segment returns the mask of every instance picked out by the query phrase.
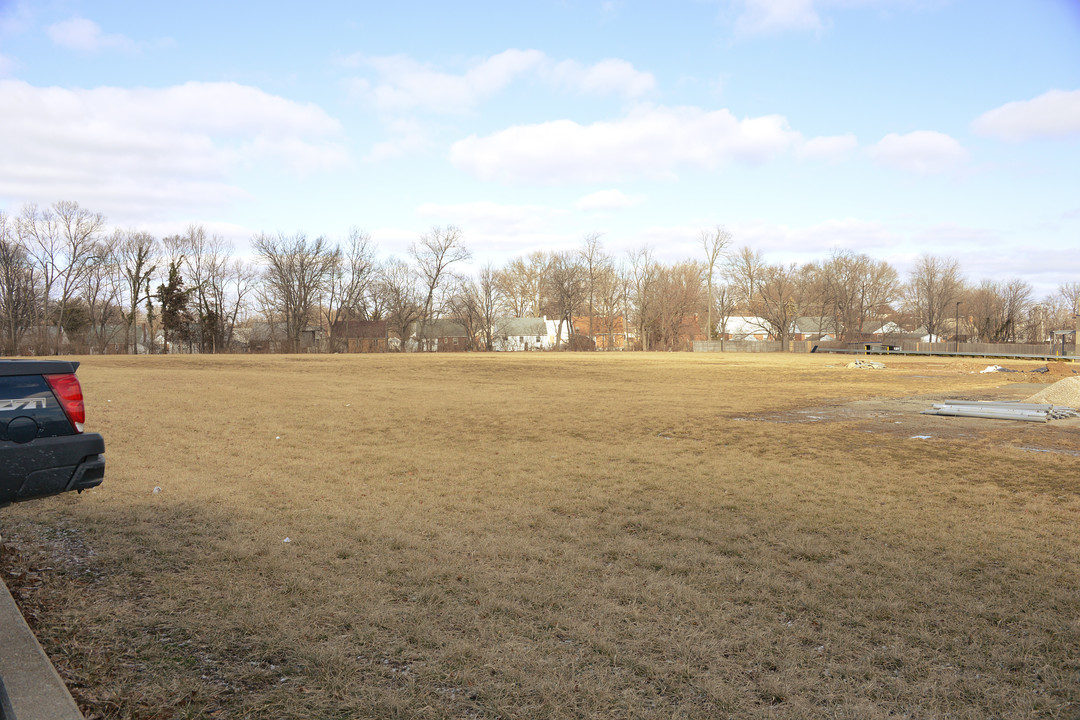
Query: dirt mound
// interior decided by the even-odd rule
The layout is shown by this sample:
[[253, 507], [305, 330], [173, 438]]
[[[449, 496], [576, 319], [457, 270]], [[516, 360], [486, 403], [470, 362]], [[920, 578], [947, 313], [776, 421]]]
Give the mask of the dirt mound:
[[1068, 377], [1077, 374], [1077, 370], [1078, 364], [1074, 362], [1055, 361], [1046, 363], [1047, 371], [1052, 375], [1062, 377]]
[[1022, 402], [1031, 403], [1050, 404], [1070, 407], [1080, 409], [1080, 377], [1067, 377], [1027, 398]]

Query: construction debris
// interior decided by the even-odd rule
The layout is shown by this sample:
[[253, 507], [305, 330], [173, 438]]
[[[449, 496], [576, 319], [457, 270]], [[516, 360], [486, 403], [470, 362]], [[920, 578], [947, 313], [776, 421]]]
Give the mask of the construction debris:
[[1018, 372], [1015, 370], [1006, 368], [1002, 366], [998, 365], [991, 365], [980, 371], [980, 374], [995, 373], [1000, 372], [1009, 373]]
[[935, 403], [932, 408], [922, 411], [921, 414], [1024, 421], [1045, 423], [1052, 419], [1063, 419], [1071, 417], [1080, 417], [1080, 413], [1072, 407], [1056, 406], [1052, 404], [991, 401], [975, 401], [951, 400], [940, 403]]
[[859, 359], [847, 364], [846, 368], [869, 369], [883, 369], [887, 366], [883, 363], [868, 360]]

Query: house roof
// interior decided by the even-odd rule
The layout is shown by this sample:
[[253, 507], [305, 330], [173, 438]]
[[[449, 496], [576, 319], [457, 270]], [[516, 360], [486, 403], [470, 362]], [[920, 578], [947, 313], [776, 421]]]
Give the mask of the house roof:
[[547, 336], [546, 321], [542, 318], [500, 318], [495, 320], [494, 331], [496, 335], [504, 336]]
[[419, 339], [434, 339], [442, 337], [467, 337], [468, 334], [465, 327], [461, 324], [452, 320], [444, 319], [430, 320], [422, 324], [416, 323], [410, 326], [410, 335]]
[[892, 320], [884, 321], [872, 321], [864, 324], [862, 332], [866, 334], [901, 334], [907, 332]]
[[727, 333], [732, 335], [751, 334], [759, 334], [767, 332], [767, 323], [764, 319], [754, 316], [731, 316], [727, 318], [725, 329]]
[[795, 319], [794, 328], [795, 333], [812, 334], [827, 334], [836, 332], [835, 324], [832, 318], [826, 317], [806, 316]]
[[252, 321], [250, 329], [238, 328], [234, 329], [234, 335], [238, 340], [250, 342], [265, 342], [269, 340], [282, 340], [286, 339], [286, 327], [284, 322], [276, 322], [272, 325], [265, 321]]
[[[624, 319], [621, 314], [610, 316], [596, 314], [593, 318], [593, 325], [592, 329], [595, 335], [609, 332], [621, 334], [624, 330]], [[573, 320], [575, 332], [583, 335], [587, 335], [589, 331], [589, 316], [575, 316]]]
[[386, 321], [380, 320], [349, 320], [347, 321], [340, 321], [334, 324], [334, 331], [344, 338], [385, 338], [387, 334], [387, 325]]

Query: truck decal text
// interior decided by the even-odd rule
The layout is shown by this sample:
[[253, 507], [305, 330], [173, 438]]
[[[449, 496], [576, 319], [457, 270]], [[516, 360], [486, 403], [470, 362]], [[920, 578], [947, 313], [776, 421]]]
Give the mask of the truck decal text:
[[20, 410], [45, 409], [47, 398], [43, 397], [36, 397], [34, 398], [0, 400], [0, 412]]

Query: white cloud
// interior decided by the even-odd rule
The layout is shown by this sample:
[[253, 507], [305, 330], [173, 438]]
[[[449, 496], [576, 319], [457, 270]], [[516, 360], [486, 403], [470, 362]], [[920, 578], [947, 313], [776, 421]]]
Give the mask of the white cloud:
[[796, 147], [797, 156], [804, 159], [821, 160], [835, 162], [843, 159], [850, 155], [858, 146], [857, 140], [853, 134], [849, 133], [841, 136], [821, 136], [803, 142]]
[[819, 31], [823, 25], [821, 19], [815, 8], [815, 0], [743, 0], [743, 11], [736, 21], [736, 32], [742, 34], [759, 34], [785, 30], [806, 30]]
[[444, 204], [426, 203], [419, 206], [416, 211], [420, 217], [430, 219], [437, 223], [447, 223], [460, 226], [467, 232], [474, 232], [484, 234], [515, 234], [533, 232], [543, 227], [546, 221], [558, 213], [547, 207], [532, 205], [505, 205], [488, 201], [478, 201], [458, 204]]
[[558, 85], [571, 88], [584, 95], [603, 95], [614, 94], [632, 98], [640, 97], [655, 89], [655, 79], [653, 74], [636, 70], [631, 63], [618, 59], [606, 59], [590, 66], [584, 66], [573, 60], [559, 62], [543, 73], [551, 78]]
[[1080, 137], [1080, 90], [1069, 91], [1051, 90], [1031, 100], [1011, 102], [985, 113], [976, 119], [973, 124], [975, 131], [983, 135], [1010, 141], [1020, 141], [1038, 138], [1057, 138]]
[[129, 49], [134, 48], [134, 43], [128, 38], [119, 34], [105, 35], [95, 22], [81, 17], [73, 17], [49, 26], [46, 31], [52, 41], [58, 46], [73, 50], [85, 52], [96, 52], [106, 48]]
[[590, 212], [602, 212], [622, 209], [643, 203], [647, 199], [642, 195], [628, 196], [617, 189], [610, 189], [592, 193], [581, 198], [573, 206], [579, 210]]
[[782, 153], [801, 142], [801, 135], [789, 129], [783, 116], [773, 115], [738, 120], [727, 110], [707, 111], [691, 107], [669, 108], [644, 104], [636, 107], [621, 119], [584, 125], [568, 120], [512, 127], [483, 138], [472, 136], [453, 144], [450, 157], [456, 166], [485, 180], [546, 183], [567, 182], [611, 182], [633, 177], [671, 178], [678, 167], [711, 169], [730, 162], [757, 163]]
[[869, 150], [874, 161], [881, 165], [919, 174], [935, 174], [949, 171], [966, 162], [968, 154], [961, 144], [949, 135], [934, 131], [917, 131], [902, 135], [893, 133], [886, 136]]
[[4, 77], [10, 75], [14, 67], [14, 61], [10, 58], [1, 54], [0, 55], [0, 77]]
[[297, 103], [234, 83], [193, 83], [161, 89], [103, 87], [94, 89], [38, 88], [21, 81], [0, 81], [0, 137], [5, 137], [5, 152], [0, 155], [0, 195], [22, 200], [77, 199], [107, 212], [112, 208], [218, 204], [245, 196], [227, 180], [231, 173], [257, 165], [282, 166], [300, 174], [347, 165], [347, 153], [337, 141], [341, 125], [315, 105]]
[[740, 11], [735, 21], [735, 30], [738, 35], [756, 35], [792, 31], [802, 31], [819, 32], [828, 26], [828, 21], [822, 17], [823, 12], [829, 8], [864, 7], [895, 5], [917, 5], [919, 0], [734, 0], [734, 5]]
[[445, 72], [402, 55], [367, 58], [355, 55], [342, 61], [348, 67], [367, 66], [374, 70], [378, 78], [357, 77], [351, 80], [351, 91], [371, 102], [379, 111], [390, 113], [418, 110], [447, 113], [467, 112], [483, 101], [499, 92], [521, 76], [532, 72], [556, 85], [585, 94], [620, 94], [626, 97], [638, 97], [654, 88], [655, 80], [651, 74], [638, 71], [628, 62], [616, 59], [607, 59], [586, 67], [572, 60], [555, 63], [542, 51], [510, 49], [475, 63], [462, 74]]
[[370, 58], [359, 61], [374, 69], [381, 79], [375, 84], [361, 77], [353, 81], [353, 89], [383, 112], [397, 112], [420, 108], [441, 112], [463, 112], [501, 90], [520, 74], [537, 66], [544, 58], [544, 54], [536, 50], [523, 51], [511, 49], [477, 63], [463, 74], [455, 75], [439, 71], [403, 55]]

